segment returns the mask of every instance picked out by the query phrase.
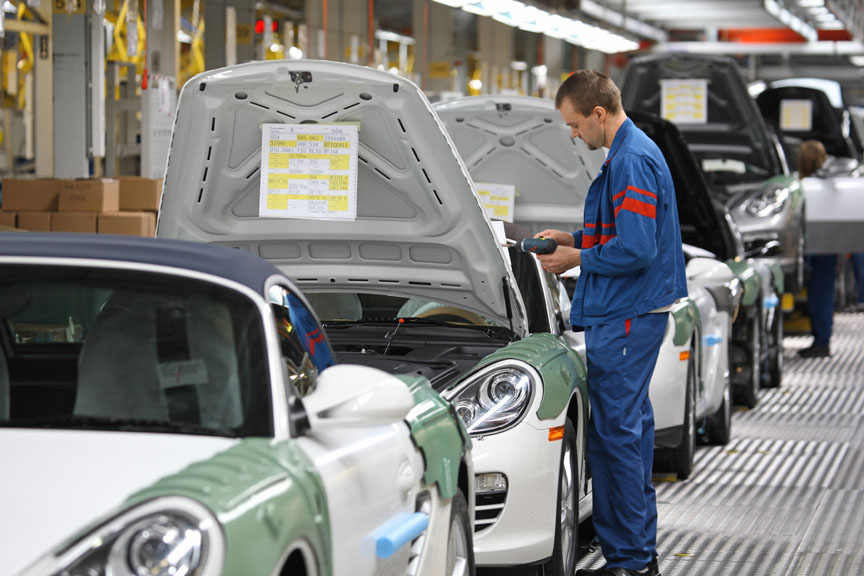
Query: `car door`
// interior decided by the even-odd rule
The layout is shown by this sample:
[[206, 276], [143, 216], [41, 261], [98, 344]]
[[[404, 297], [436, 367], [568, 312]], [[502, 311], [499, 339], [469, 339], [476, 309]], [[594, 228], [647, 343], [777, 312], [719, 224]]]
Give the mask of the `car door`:
[[389, 556], [383, 555], [376, 545], [377, 538], [417, 520], [415, 514], [429, 495], [421, 489], [425, 463], [411, 440], [410, 430], [404, 419], [414, 406], [413, 397], [405, 384], [381, 371], [363, 366], [335, 365], [332, 350], [315, 313], [303, 296], [283, 284], [270, 287], [268, 296], [273, 310], [291, 396], [300, 397], [308, 419], [308, 428], [294, 429], [301, 448], [311, 459], [324, 484], [330, 521], [334, 574], [375, 574], [406, 570], [412, 558], [411, 546], [401, 546]]

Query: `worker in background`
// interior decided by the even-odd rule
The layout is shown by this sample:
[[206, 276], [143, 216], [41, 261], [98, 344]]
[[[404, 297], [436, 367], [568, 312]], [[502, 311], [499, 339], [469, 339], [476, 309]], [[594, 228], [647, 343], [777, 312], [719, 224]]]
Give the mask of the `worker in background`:
[[[830, 357], [830, 342], [833, 326], [833, 317], [835, 298], [835, 287], [837, 254], [808, 254], [807, 259], [809, 267], [809, 275], [807, 283], [807, 294], [808, 310], [814, 342], [810, 346], [799, 351], [797, 355], [808, 358]], [[824, 144], [816, 140], [807, 140], [801, 143], [798, 153], [798, 171], [801, 179], [815, 176], [828, 157]]]
[[577, 570], [576, 576], [659, 576], [656, 548], [657, 512], [652, 476], [654, 437], [654, 416], [649, 397], [649, 385], [667, 324], [668, 311], [676, 300], [687, 296], [684, 259], [673, 182], [666, 161], [653, 141], [627, 117], [622, 107], [620, 91], [607, 76], [593, 71], [576, 71], [560, 86], [555, 105], [574, 138], [581, 138], [589, 149], [609, 148], [606, 161], [590, 186], [584, 208], [584, 229], [573, 233], [546, 229], [537, 235], [554, 238], [560, 246], [551, 254], [538, 256], [545, 269], [557, 274], [579, 265], [582, 270], [573, 295], [571, 317], [572, 325], [585, 327], [589, 395], [592, 413], [588, 441], [588, 457], [593, 479], [594, 524], [606, 562], [603, 568]]

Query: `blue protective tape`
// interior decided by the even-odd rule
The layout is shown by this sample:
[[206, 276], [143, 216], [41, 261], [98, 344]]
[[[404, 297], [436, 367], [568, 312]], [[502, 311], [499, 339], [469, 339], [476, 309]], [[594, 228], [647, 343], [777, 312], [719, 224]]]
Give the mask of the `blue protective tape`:
[[779, 299], [776, 295], [772, 294], [764, 299], [763, 304], [763, 308], [769, 309], [777, 307], [779, 304]]
[[722, 341], [722, 337], [717, 334], [709, 334], [703, 337], [703, 344], [706, 346], [712, 346], [719, 345]]
[[418, 537], [427, 529], [429, 522], [429, 516], [423, 513], [415, 513], [413, 514], [402, 514], [393, 518], [379, 527], [372, 534], [375, 542], [377, 558], [389, 558], [401, 547]]

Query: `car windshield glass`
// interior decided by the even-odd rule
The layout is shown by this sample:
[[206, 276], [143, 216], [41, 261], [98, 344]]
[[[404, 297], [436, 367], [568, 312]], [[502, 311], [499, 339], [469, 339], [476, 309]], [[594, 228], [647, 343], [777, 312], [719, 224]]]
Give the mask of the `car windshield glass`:
[[695, 154], [706, 180], [711, 184], [720, 185], [726, 185], [741, 182], [747, 182], [766, 179], [772, 176], [771, 172], [763, 167], [754, 164], [741, 157], [700, 151]]
[[0, 426], [45, 427], [244, 436], [272, 436], [272, 424], [268, 368], [261, 315], [252, 300], [228, 288], [187, 278], [145, 272], [91, 267], [3, 266], [0, 277]]
[[448, 304], [418, 297], [396, 296], [366, 293], [342, 292], [306, 293], [307, 298], [323, 323], [330, 324], [342, 322], [355, 323], [395, 322], [399, 319], [423, 319], [455, 326], [494, 326], [492, 321], [477, 313]]

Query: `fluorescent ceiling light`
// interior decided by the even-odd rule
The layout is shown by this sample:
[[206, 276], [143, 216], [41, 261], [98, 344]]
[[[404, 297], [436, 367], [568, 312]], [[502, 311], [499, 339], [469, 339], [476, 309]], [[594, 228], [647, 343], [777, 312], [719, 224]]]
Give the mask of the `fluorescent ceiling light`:
[[[639, 43], [613, 32], [556, 14], [552, 14], [544, 10], [517, 0], [470, 0], [463, 2], [457, 6], [454, 0], [434, 0], [449, 6], [458, 7], [467, 12], [488, 17], [509, 26], [563, 40], [572, 44], [608, 53], [613, 53], [638, 49]], [[609, 21], [609, 12], [620, 20], [616, 25], [632, 31], [636, 24], [649, 27], [642, 36], [665, 40], [665, 35], [659, 30], [640, 22], [604, 9], [602, 19]], [[590, 0], [582, 0], [582, 7], [585, 12], [586, 3], [595, 6]], [[381, 38], [379, 30], [375, 36]]]
[[834, 14], [830, 13], [828, 13], [816, 15], [815, 19], [820, 22], [827, 22], [836, 21], [837, 19]]
[[807, 12], [810, 14], [815, 15], [829, 13], [828, 7], [822, 6], [816, 6], [807, 8]]
[[778, 19], [782, 23], [795, 31], [810, 42], [816, 42], [818, 39], [818, 34], [815, 28], [806, 23], [781, 5], [777, 0], [763, 0], [763, 8], [771, 15]]
[[855, 55], [849, 57], [849, 61], [852, 65], [860, 67], [864, 66], [864, 55]]
[[801, 7], [810, 7], [825, 6], [825, 0], [798, 0], [797, 4]]
[[845, 29], [845, 25], [838, 20], [827, 22], [819, 22], [817, 26], [819, 29], [840, 30]]

